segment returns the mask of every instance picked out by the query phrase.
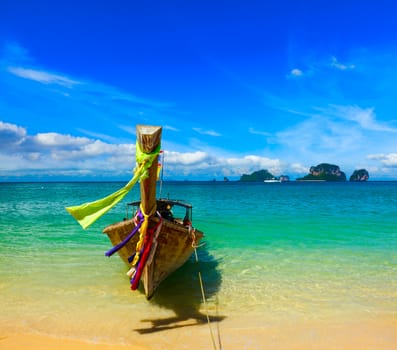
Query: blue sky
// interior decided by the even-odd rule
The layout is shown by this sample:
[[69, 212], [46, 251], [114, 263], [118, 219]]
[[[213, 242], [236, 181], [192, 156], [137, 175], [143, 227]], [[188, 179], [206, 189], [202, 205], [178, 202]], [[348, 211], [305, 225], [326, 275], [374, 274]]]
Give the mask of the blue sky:
[[307, 174], [310, 166], [324, 162], [336, 164], [349, 176], [356, 169], [367, 168], [371, 179], [397, 180], [397, 22], [395, 18], [397, 3], [391, 1], [291, 1], [131, 1], [123, 0], [101, 1], [36, 1], [2, 0], [0, 8], [0, 180], [128, 180], [135, 165], [135, 124], [163, 125], [164, 179], [184, 180], [237, 179], [243, 174], [266, 168], [275, 175], [287, 174], [293, 179]]

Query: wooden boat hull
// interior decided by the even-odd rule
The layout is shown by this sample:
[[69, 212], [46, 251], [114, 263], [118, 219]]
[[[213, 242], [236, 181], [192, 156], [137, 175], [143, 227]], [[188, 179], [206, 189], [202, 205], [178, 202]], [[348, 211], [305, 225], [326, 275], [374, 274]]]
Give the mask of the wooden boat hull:
[[[151, 298], [154, 292], [161, 282], [187, 261], [194, 251], [194, 246], [196, 246], [204, 235], [202, 232], [188, 227], [181, 224], [163, 219], [160, 231], [153, 244], [151, 254], [146, 264], [141, 279], [144, 287], [146, 298]], [[106, 227], [103, 232], [107, 234], [114, 247], [125, 239], [135, 228], [135, 224], [133, 219], [129, 219]], [[139, 232], [137, 232], [125, 246], [118, 251], [118, 253], [127, 266], [131, 267], [128, 258], [136, 252], [136, 245], [139, 239]], [[160, 220], [156, 217], [151, 217], [149, 227], [155, 226]]]

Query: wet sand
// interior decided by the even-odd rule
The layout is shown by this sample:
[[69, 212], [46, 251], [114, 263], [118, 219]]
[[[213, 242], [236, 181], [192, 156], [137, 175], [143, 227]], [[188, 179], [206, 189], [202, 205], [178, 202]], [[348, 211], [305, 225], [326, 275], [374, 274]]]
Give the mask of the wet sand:
[[212, 349], [235, 350], [260, 350], [264, 349], [285, 350], [332, 350], [336, 349], [353, 350], [391, 350], [396, 348], [397, 340], [397, 320], [391, 319], [371, 319], [359, 321], [355, 320], [335, 323], [319, 322], [288, 322], [258, 325], [252, 318], [244, 324], [226, 320], [212, 323], [215, 347], [212, 341], [208, 324], [196, 324], [195, 320], [187, 320], [173, 324], [163, 325], [158, 324], [153, 328], [146, 328], [146, 332], [135, 334], [135, 344], [130, 343], [106, 344], [75, 339], [33, 334], [0, 334], [0, 350], [18, 350], [22, 349], [39, 350], [70, 350], [111, 350], [115, 349], [136, 350], [171, 350], [187, 349], [208, 350]]

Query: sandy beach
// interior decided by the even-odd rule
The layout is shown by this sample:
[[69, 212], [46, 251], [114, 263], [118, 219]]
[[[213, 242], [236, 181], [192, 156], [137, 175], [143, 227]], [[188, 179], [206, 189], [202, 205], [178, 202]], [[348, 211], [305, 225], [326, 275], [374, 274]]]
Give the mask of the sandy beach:
[[[164, 281], [149, 302], [141, 291], [131, 292], [125, 264], [117, 257], [107, 258], [103, 253], [110, 247], [107, 238], [100, 234], [103, 224], [99, 224], [90, 231], [84, 233], [67, 215], [63, 204], [72, 202], [76, 193], [97, 193], [103, 186], [108, 193], [114, 184], [61, 184], [45, 184], [50, 188], [44, 192], [39, 184], [13, 184], [4, 186], [3, 206], [8, 215], [3, 217], [0, 226], [3, 237], [0, 243], [0, 309], [0, 350], [28, 349], [87, 350], [95, 349], [164, 350], [397, 350], [397, 270], [395, 218], [397, 187], [389, 184], [368, 184], [364, 187], [346, 186], [338, 193], [336, 185], [317, 186], [300, 184], [259, 192], [256, 186], [243, 185], [229, 186], [175, 184], [171, 192], [181, 199], [189, 190], [197, 203], [211, 203], [210, 208], [200, 207], [195, 217], [206, 233], [207, 245], [199, 249], [199, 267], [193, 259]], [[302, 206], [308, 193], [321, 200], [323, 210], [314, 217], [312, 208], [319, 203]], [[234, 204], [242, 190], [251, 200], [247, 200], [242, 215]], [[207, 303], [203, 303], [198, 279], [197, 266], [203, 275]], [[232, 217], [244, 224], [244, 229], [236, 225], [228, 225], [225, 218]], [[261, 210], [260, 214], [245, 222], [243, 214]], [[212, 322], [213, 342], [205, 316], [207, 309]], [[225, 209], [224, 215], [211, 211], [212, 207]], [[256, 203], [273, 203], [270, 209], [266, 205], [260, 210]], [[340, 201], [348, 210], [340, 213]], [[215, 203], [212, 197], [221, 198]], [[56, 211], [59, 215], [47, 214]]]
[[[111, 350], [115, 349], [138, 350], [171, 350], [188, 349], [207, 350], [211, 349], [238, 350], [244, 349], [249, 350], [271, 349], [278, 350], [304, 350], [313, 349], [332, 350], [336, 349], [355, 350], [389, 350], [396, 349], [397, 339], [397, 320], [389, 319], [373, 319], [340, 323], [314, 322], [286, 322], [282, 324], [268, 324], [258, 325], [252, 320], [244, 324], [226, 320], [211, 325], [214, 333], [215, 348], [212, 342], [208, 324], [195, 325], [193, 319], [171, 325], [167, 329], [155, 330], [149, 334], [135, 334], [136, 344], [108, 344], [69, 338], [63, 338], [34, 334], [2, 334], [0, 338], [0, 349], [15, 350], [25, 349], [36, 350], [70, 350]], [[218, 325], [220, 334], [218, 339]]]

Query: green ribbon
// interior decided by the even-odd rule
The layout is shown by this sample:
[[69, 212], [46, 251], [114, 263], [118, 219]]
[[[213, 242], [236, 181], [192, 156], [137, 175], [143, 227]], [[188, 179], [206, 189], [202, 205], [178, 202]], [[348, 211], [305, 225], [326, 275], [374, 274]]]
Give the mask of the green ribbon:
[[143, 180], [148, 177], [149, 172], [148, 171], [156, 157], [159, 155], [161, 146], [159, 145], [152, 153], [144, 153], [140, 148], [138, 142], [136, 145], [136, 159], [139, 166], [138, 168], [134, 170], [134, 176], [124, 187], [113, 193], [101, 199], [75, 206], [67, 207], [65, 208], [78, 222], [85, 230], [88, 227], [123, 199], [127, 193], [131, 190], [138, 180]]

